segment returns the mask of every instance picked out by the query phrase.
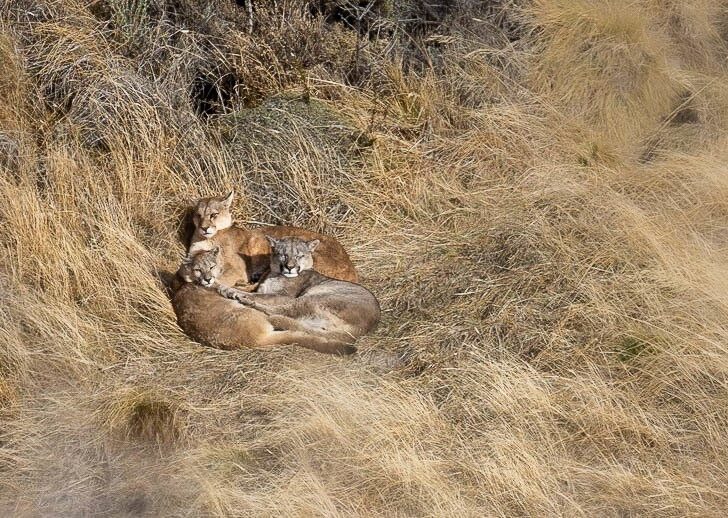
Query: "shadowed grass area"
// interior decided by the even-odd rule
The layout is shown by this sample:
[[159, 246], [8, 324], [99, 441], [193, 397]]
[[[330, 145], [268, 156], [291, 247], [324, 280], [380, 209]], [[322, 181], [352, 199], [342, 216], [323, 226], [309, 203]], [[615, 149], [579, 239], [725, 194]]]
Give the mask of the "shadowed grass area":
[[[721, 0], [688, 2], [556, 0], [405, 2], [129, 0], [0, 0], [0, 284], [0, 511], [8, 516], [313, 516], [624, 516], [720, 516], [727, 506], [728, 390], [728, 89], [726, 11]], [[375, 333], [360, 340], [358, 354], [346, 360], [291, 347], [226, 352], [202, 347], [179, 330], [159, 272], [175, 271], [185, 249], [179, 238], [184, 210], [196, 197], [236, 191], [235, 216], [242, 223], [294, 224], [336, 235], [348, 249], [365, 285], [380, 299], [384, 318]]]

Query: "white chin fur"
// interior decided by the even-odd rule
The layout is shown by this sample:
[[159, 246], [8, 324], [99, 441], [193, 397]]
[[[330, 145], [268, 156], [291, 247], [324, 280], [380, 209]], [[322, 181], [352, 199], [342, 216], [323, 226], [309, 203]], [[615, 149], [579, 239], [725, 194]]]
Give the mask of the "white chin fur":
[[293, 278], [298, 276], [298, 273], [296, 272], [291, 272], [287, 273], [283, 273], [284, 276], [288, 278]]

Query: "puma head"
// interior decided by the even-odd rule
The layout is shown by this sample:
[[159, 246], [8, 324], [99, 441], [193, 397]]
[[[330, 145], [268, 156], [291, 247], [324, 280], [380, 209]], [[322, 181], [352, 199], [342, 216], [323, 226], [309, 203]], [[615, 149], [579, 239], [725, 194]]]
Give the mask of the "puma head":
[[216, 247], [208, 251], [203, 251], [185, 259], [182, 270], [182, 278], [187, 282], [195, 282], [205, 287], [213, 286], [222, 273], [222, 266], [220, 258], [220, 247]]
[[306, 241], [292, 237], [286, 237], [279, 239], [267, 236], [269, 242], [271, 246], [271, 271], [275, 273], [279, 273], [287, 277], [296, 277], [301, 271], [313, 269], [313, 252], [319, 244], [319, 240]]
[[220, 197], [213, 197], [203, 198], [198, 201], [194, 209], [193, 220], [195, 227], [195, 232], [199, 236], [205, 239], [211, 238], [219, 231], [228, 228], [232, 225], [232, 217], [230, 209], [233, 197], [232, 190], [228, 195]]

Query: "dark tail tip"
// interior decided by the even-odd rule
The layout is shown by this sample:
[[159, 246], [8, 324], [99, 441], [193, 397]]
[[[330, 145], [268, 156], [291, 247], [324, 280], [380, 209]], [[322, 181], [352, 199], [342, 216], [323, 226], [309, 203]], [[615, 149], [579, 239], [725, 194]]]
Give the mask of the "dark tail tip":
[[347, 356], [353, 354], [357, 352], [357, 347], [354, 346], [354, 345], [342, 343], [343, 344], [340, 344], [339, 349], [340, 350], [335, 353], [343, 356]]
[[358, 350], [353, 344], [341, 341], [317, 337], [315, 340], [307, 340], [299, 342], [299, 345], [312, 349], [318, 352], [342, 356], [347, 356], [354, 353]]

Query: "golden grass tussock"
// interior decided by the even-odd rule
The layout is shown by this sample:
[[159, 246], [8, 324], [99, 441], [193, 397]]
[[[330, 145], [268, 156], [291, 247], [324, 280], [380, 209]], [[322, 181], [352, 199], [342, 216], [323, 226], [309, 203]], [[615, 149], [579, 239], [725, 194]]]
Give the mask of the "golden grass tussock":
[[168, 401], [152, 391], [135, 388], [135, 389], [113, 392], [109, 396], [109, 406], [104, 417], [106, 424], [128, 438], [150, 441], [159, 446], [175, 443], [180, 440], [179, 410], [177, 404]]
[[[728, 70], [724, 61], [728, 22], [723, 2], [549, 0], [429, 2], [292, 1], [264, 2], [0, 0], [0, 362], [0, 514], [11, 516], [405, 516], [721, 516], [728, 505], [728, 385]], [[178, 328], [164, 282], [183, 257], [184, 213], [195, 198], [235, 190], [234, 217], [242, 224], [292, 224], [335, 235], [349, 251], [363, 282], [380, 299], [383, 319], [375, 333], [359, 340], [359, 353], [345, 360], [294, 347], [221, 351], [196, 344]]]
[[556, 2], [546, 1], [533, 3], [532, 15], [540, 36], [535, 60], [533, 81], [536, 87], [548, 93], [569, 112], [602, 130], [621, 147], [633, 144], [635, 139], [640, 139], [653, 130], [672, 109], [682, 88], [681, 73], [670, 62], [669, 49], [670, 41], [654, 22], [647, 6], [632, 2], [594, 2], [589, 0]]

